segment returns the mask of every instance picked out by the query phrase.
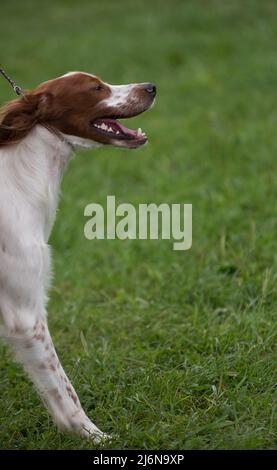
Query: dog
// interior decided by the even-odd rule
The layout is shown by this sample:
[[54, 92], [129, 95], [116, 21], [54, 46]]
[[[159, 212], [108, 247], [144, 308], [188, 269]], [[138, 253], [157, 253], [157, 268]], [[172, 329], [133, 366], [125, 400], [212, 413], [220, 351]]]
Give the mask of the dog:
[[58, 201], [60, 183], [63, 171], [75, 149], [109, 146], [133, 149], [147, 144], [147, 136], [139, 129], [135, 131], [127, 128], [117, 120], [137, 116], [151, 107], [155, 101], [156, 87], [151, 83], [144, 83], [115, 86], [104, 82], [96, 76], [81, 72], [70, 72], [60, 77], [42, 83], [37, 88], [10, 102], [1, 110], [0, 125], [0, 333], [12, 349], [18, 361], [22, 364], [47, 407], [54, 421], [60, 430], [91, 439], [96, 443], [107, 437], [88, 417], [82, 407], [75, 391], [61, 365], [54, 347], [47, 324], [47, 294], [51, 279], [51, 256], [48, 241], [55, 218]]

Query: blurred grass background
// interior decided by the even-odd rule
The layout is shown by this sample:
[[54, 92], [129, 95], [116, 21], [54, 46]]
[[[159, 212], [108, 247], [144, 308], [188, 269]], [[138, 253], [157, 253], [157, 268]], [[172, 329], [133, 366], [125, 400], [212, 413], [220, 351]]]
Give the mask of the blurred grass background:
[[[277, 449], [276, 426], [276, 206], [277, 140], [276, 136], [277, 60], [277, 5], [275, 1], [239, 0], [137, 1], [47, 0], [1, 0], [0, 21], [0, 62], [20, 85], [29, 88], [71, 70], [82, 70], [97, 74], [109, 83], [152, 81], [158, 85], [157, 105], [148, 113], [132, 120], [131, 127], [140, 127], [147, 132], [150, 142], [147, 148], [134, 152], [115, 149], [102, 149], [79, 153], [70, 164], [63, 181], [61, 203], [52, 239], [55, 275], [49, 307], [49, 323], [58, 352], [88, 414], [103, 431], [118, 434], [110, 448], [166, 449]], [[171, 241], [86, 241], [83, 235], [83, 207], [90, 202], [105, 204], [107, 194], [115, 195], [118, 202], [193, 203], [193, 248], [187, 252], [173, 252]], [[5, 449], [92, 449], [92, 444], [57, 433], [32, 387], [5, 347], [1, 344], [0, 448]], [[0, 80], [0, 103], [14, 97], [5, 80]]]

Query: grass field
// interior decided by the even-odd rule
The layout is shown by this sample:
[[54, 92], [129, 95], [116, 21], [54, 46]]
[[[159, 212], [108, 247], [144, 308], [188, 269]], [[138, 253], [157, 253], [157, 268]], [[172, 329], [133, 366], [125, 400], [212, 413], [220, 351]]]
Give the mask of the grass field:
[[[88, 414], [101, 429], [118, 435], [108, 448], [121, 449], [277, 449], [276, 390], [276, 315], [277, 309], [276, 278], [277, 70], [276, 49], [277, 35], [277, 2], [249, 0], [158, 1], [54, 0], [37, 2], [33, 0], [1, 0], [0, 62], [26, 89], [72, 69], [96, 73], [111, 83], [153, 81], [159, 86], [156, 107], [129, 125], [146, 130], [150, 140], [148, 147], [135, 152], [112, 149], [101, 149], [78, 154], [67, 169], [63, 182], [60, 208], [52, 237], [55, 277], [49, 305], [49, 323], [60, 358]], [[193, 203], [193, 248], [186, 252], [173, 252], [172, 241], [86, 241], [83, 234], [85, 205], [91, 202], [104, 204], [108, 194], [115, 195], [118, 202]], [[19, 366], [12, 362], [10, 352], [1, 343], [0, 444], [1, 449], [91, 449], [93, 444], [59, 434], [53, 425], [31, 385]], [[5, 82], [0, 80], [0, 102], [14, 97]]]

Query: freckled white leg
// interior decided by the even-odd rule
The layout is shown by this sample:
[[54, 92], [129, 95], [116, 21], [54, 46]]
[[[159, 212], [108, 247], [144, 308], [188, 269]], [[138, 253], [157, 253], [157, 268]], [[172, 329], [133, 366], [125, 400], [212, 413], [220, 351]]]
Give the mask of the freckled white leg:
[[6, 335], [6, 339], [14, 351], [19, 362], [21, 362], [35, 385], [53, 418], [56, 423], [61, 430], [76, 433], [84, 437], [91, 438], [96, 442], [101, 441], [105, 436], [89, 419], [82, 408], [76, 393], [69, 381], [61, 365], [52, 342], [45, 317], [36, 318], [32, 327], [23, 332], [10, 335]]
[[[91, 437], [95, 442], [101, 440], [103, 435], [93, 423], [89, 420], [81, 406], [79, 400], [60, 363], [51, 339], [47, 324], [45, 308], [47, 288], [49, 284], [51, 259], [49, 248], [46, 244], [35, 241], [23, 244], [19, 237], [5, 237], [5, 251], [1, 250], [1, 238], [3, 234], [0, 229], [0, 332], [14, 351], [18, 360], [24, 367], [37, 389], [58, 427], [62, 430], [75, 433], [85, 437]], [[27, 226], [38, 227], [34, 221]], [[9, 247], [8, 242], [13, 239], [13, 246]]]

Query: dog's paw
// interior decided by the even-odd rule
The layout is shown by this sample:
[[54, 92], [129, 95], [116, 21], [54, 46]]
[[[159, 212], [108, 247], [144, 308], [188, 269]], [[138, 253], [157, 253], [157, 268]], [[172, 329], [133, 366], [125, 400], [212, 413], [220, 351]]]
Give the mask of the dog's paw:
[[92, 440], [93, 443], [99, 445], [103, 445], [108, 444], [112, 441], [113, 437], [112, 436], [102, 432], [97, 428], [92, 430], [89, 430], [86, 428], [85, 427], [83, 436], [87, 438], [88, 439]]
[[111, 441], [111, 436], [99, 430], [95, 424], [84, 414], [81, 419], [78, 423], [78, 433], [83, 437], [89, 439], [95, 444], [103, 444], [107, 443]]

